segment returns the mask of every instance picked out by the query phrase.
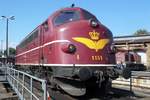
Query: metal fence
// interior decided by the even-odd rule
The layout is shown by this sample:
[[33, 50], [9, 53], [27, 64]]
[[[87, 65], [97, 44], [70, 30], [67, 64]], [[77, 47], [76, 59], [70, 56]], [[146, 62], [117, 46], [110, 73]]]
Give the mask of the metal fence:
[[132, 91], [132, 86], [138, 87], [149, 88], [150, 88], [150, 72], [146, 71], [133, 71], [131, 72], [130, 83], [130, 91]]
[[130, 87], [130, 91], [134, 90], [133, 89], [133, 87], [141, 88], [150, 89], [150, 72], [146, 71], [133, 71], [132, 70], [131, 75], [129, 79], [125, 79], [122, 77], [120, 77], [112, 82], [114, 84], [122, 85], [129, 86]]
[[42, 79], [40, 79], [38, 78], [30, 75], [26, 73], [12, 68], [12, 66], [8, 66], [8, 65], [6, 66], [2, 66], [0, 67], [0, 71], [3, 75], [3, 81], [8, 81], [9, 83], [15, 91], [21, 100], [47, 100], [47, 93], [46, 86], [47, 88], [46, 81]]

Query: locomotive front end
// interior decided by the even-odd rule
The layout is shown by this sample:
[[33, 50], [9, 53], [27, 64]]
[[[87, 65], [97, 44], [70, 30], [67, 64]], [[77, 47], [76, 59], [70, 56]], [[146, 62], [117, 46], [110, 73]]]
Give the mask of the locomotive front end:
[[[115, 79], [118, 75], [114, 69], [115, 63], [115, 48], [113, 44], [113, 38], [112, 34], [108, 28], [107, 28], [98, 21], [94, 15], [83, 9], [79, 8], [67, 8], [62, 11], [54, 18], [53, 22], [55, 26], [56, 38], [59, 40], [64, 41], [56, 46], [57, 50], [55, 53], [57, 53], [57, 59], [55, 63], [64, 64], [64, 67], [57, 69], [59, 76], [62, 76], [69, 77], [70, 80], [76, 80], [85, 84], [86, 86], [84, 87], [91, 87], [97, 85], [100, 87], [107, 87], [106, 83], [109, 83], [111, 79]], [[103, 84], [105, 86], [100, 86]], [[76, 83], [72, 83], [70, 84], [74, 84]]]
[[64, 91], [73, 96], [80, 96], [84, 95], [89, 88], [98, 87], [106, 93], [111, 84], [111, 80], [118, 77], [118, 73], [114, 70], [115, 64], [115, 48], [113, 44], [113, 37], [111, 31], [106, 27], [99, 22], [96, 17], [87, 11], [81, 8], [75, 7], [71, 8], [64, 8], [58, 11], [53, 14], [40, 25], [37, 27], [23, 39], [21, 43], [17, 46], [16, 61], [17, 68], [25, 71], [37, 76], [47, 79], [48, 83], [49, 83], [51, 88], [60, 89], [64, 90]]

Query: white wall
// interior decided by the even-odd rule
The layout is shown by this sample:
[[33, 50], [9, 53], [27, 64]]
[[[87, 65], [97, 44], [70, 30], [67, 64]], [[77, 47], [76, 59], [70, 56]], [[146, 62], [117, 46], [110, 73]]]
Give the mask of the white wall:
[[142, 52], [137, 52], [141, 57], [141, 64], [142, 62], [145, 66], [147, 62], [147, 60], [146, 53]]

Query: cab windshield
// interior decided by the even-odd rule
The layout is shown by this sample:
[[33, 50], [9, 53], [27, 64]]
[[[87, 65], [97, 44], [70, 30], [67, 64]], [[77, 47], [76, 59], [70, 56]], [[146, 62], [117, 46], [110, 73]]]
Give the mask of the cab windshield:
[[77, 20], [81, 19], [80, 18], [80, 16], [79, 11], [61, 11], [59, 15], [56, 17], [55, 16], [54, 23], [55, 26], [63, 24], [69, 22]]
[[99, 22], [96, 17], [87, 11], [86, 10], [82, 10], [84, 19], [87, 20], [93, 19], [94, 20], [98, 22]]

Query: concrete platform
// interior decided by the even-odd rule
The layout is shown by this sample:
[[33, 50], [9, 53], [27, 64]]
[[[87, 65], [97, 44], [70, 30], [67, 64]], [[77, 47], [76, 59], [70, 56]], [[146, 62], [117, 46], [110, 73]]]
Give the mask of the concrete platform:
[[[125, 85], [116, 84], [112, 84], [113, 89], [114, 88], [126, 90], [132, 92], [130, 93], [132, 94], [131, 97], [132, 99], [131, 100], [150, 100], [150, 89], [148, 88], [149, 89], [145, 88], [134, 87], [133, 86], [132, 91], [130, 91], [130, 88], [129, 86]], [[127, 100], [127, 99], [120, 99], [123, 100]], [[120, 100], [119, 98], [118, 100]], [[133, 95], [135, 96], [132, 96]], [[133, 97], [134, 98], [132, 98], [132, 97]], [[116, 100], [116, 99], [115, 98], [115, 100]], [[129, 100], [131, 99], [128, 99]]]
[[12, 89], [10, 85], [6, 82], [0, 82], [0, 100], [18, 100], [18, 96], [16, 94]]
[[150, 100], [150, 98], [144, 98], [142, 99], [138, 99], [141, 100]]

